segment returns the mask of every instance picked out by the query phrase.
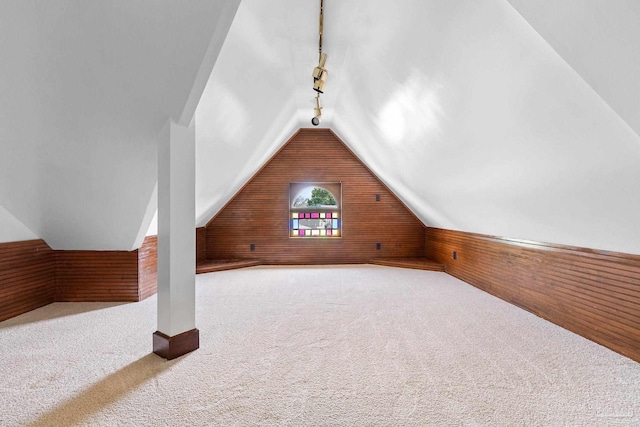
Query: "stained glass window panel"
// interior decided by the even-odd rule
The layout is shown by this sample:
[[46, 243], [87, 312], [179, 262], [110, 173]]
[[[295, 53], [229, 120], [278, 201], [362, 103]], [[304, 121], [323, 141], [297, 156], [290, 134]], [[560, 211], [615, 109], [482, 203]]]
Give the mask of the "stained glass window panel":
[[318, 183], [308, 182], [290, 183], [289, 225], [290, 237], [305, 238], [324, 238], [339, 237], [341, 224], [338, 219], [342, 201], [342, 184], [338, 182]]

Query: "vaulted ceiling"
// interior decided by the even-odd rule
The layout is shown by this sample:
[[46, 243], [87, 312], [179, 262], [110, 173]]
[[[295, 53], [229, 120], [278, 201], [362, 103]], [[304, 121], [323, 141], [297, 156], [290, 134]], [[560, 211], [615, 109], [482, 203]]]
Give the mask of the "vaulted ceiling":
[[[346, 1], [325, 0], [323, 49], [329, 55], [322, 127], [330, 127], [427, 225], [495, 235], [640, 254], [640, 78], [640, 3], [631, 0], [603, 1], [448, 0]], [[319, 0], [243, 1], [115, 1], [96, 3], [67, 0], [43, 1], [5, 1], [0, 22], [0, 149], [0, 241], [28, 235], [43, 237], [52, 247], [74, 249], [130, 249], [138, 245], [151, 220], [156, 179], [155, 137], [168, 116], [183, 122], [196, 112], [196, 223], [203, 226], [298, 128], [310, 126], [315, 95], [310, 74], [317, 61]]]

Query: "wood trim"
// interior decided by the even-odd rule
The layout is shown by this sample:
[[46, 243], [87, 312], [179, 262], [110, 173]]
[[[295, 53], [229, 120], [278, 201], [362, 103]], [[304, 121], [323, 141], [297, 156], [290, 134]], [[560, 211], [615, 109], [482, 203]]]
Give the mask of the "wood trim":
[[425, 258], [378, 258], [371, 260], [371, 264], [385, 266], [404, 268], [432, 271], [444, 271], [446, 267], [442, 264]]
[[263, 265], [259, 260], [211, 260], [198, 264], [196, 268], [196, 274], [201, 274], [243, 268], [256, 266]]
[[0, 321], [8, 319], [54, 302], [55, 292], [55, 266], [53, 256], [53, 250], [42, 240], [17, 241], [16, 242], [0, 243]]
[[[233, 260], [256, 259], [265, 264], [328, 264], [367, 263], [373, 258], [396, 257], [424, 257], [424, 226], [406, 206], [328, 129], [300, 129], [278, 152], [213, 219], [206, 227], [206, 260]], [[288, 219], [289, 213], [289, 186], [290, 182], [342, 182], [342, 238], [301, 239], [289, 237]], [[376, 201], [376, 194], [380, 195], [380, 201]]]
[[[446, 265], [446, 272], [468, 283], [630, 358], [640, 362], [640, 256], [614, 252], [519, 240], [442, 229], [426, 228], [425, 255]], [[455, 250], [457, 259], [452, 258]]]
[[169, 360], [171, 360], [193, 351], [199, 348], [199, 329], [193, 329], [171, 337], [157, 330], [153, 335], [153, 352], [159, 356]]
[[138, 256], [138, 288], [139, 300], [145, 299], [153, 295], [157, 292], [157, 236], [146, 236], [142, 245], [137, 252]]

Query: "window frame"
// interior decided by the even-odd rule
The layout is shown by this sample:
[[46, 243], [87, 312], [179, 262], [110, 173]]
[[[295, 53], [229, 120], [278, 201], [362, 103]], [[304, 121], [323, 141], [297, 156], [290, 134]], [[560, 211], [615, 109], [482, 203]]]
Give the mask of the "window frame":
[[[329, 239], [339, 239], [343, 237], [342, 182], [323, 182], [311, 181], [309, 182], [297, 182], [289, 183], [288, 234], [289, 238], [300, 240]], [[310, 187], [323, 189], [331, 193], [336, 200], [337, 204], [335, 208], [331, 207], [293, 207], [293, 203], [296, 197], [303, 191]], [[337, 220], [337, 227], [332, 223], [330, 228], [323, 233], [322, 229], [311, 229], [310, 234], [306, 235], [295, 234], [294, 230], [303, 230], [300, 228], [294, 228], [294, 221], [302, 219], [311, 219], [326, 220], [327, 213], [331, 214], [331, 221]], [[318, 214], [318, 217], [299, 218], [299, 214], [310, 214], [308, 215]], [[331, 235], [326, 235], [330, 229]], [[294, 219], [294, 214], [298, 215]], [[318, 234], [313, 232], [318, 230]]]

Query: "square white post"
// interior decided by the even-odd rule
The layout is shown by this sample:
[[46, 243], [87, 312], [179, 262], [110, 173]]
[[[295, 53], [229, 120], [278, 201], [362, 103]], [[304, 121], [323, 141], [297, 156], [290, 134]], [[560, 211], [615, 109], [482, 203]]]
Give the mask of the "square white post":
[[158, 153], [158, 226], [157, 277], [158, 283], [157, 310], [158, 330], [153, 335], [153, 351], [162, 357], [172, 359], [199, 348], [199, 332], [195, 327], [195, 125], [188, 127], [180, 126], [169, 119], [159, 134]]

